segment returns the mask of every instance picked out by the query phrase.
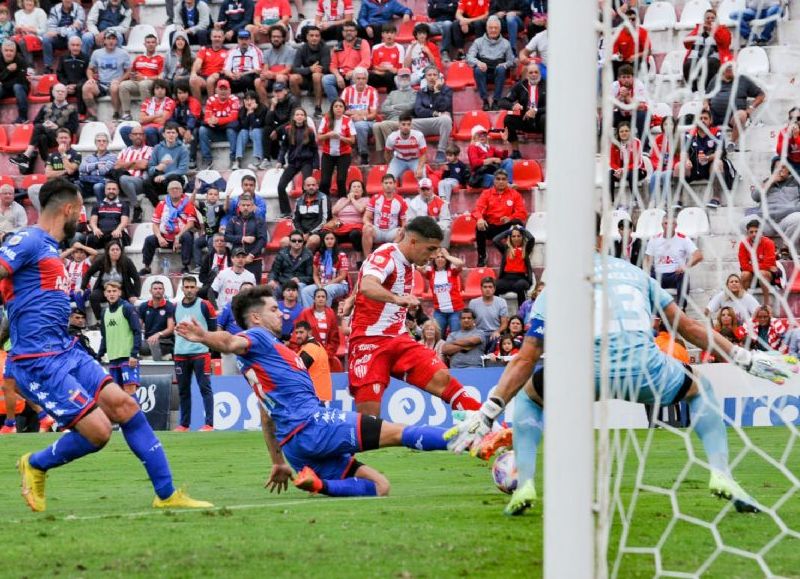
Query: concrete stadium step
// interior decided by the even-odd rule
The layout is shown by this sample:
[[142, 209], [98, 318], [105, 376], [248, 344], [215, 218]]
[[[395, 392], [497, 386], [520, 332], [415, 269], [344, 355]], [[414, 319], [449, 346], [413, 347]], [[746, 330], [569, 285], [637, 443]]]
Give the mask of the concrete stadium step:
[[712, 262], [720, 260], [725, 261], [731, 260], [736, 261], [736, 251], [740, 240], [740, 236], [732, 235], [708, 235], [702, 237], [695, 241], [698, 246], [706, 255], [706, 259]]

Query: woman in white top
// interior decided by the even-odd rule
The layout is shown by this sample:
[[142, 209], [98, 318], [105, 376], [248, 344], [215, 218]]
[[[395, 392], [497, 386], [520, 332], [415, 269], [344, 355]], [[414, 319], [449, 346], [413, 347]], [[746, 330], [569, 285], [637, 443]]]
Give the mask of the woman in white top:
[[735, 311], [740, 324], [749, 324], [760, 304], [755, 298], [744, 289], [739, 274], [730, 274], [726, 281], [726, 288], [711, 298], [705, 310], [706, 317], [713, 316], [724, 307], [730, 307]]
[[14, 15], [15, 27], [15, 35], [20, 36], [16, 40], [24, 42], [28, 52], [42, 51], [41, 39], [47, 31], [47, 15], [44, 10], [40, 8], [38, 0], [23, 0], [21, 9], [16, 11]]

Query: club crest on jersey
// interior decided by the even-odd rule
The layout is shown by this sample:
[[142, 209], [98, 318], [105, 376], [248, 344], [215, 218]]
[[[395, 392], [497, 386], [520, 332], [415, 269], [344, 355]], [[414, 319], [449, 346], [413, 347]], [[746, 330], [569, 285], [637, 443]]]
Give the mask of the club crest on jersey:
[[384, 256], [380, 255], [374, 255], [372, 258], [375, 264], [380, 265], [386, 262], [386, 258]]
[[21, 235], [16, 234], [12, 236], [6, 241], [7, 245], [12, 246], [18, 245], [22, 240], [23, 239]]

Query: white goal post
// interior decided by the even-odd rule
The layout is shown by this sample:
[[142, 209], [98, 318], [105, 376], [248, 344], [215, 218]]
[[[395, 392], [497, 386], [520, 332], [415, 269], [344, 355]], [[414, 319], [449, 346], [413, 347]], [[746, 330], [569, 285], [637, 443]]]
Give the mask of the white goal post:
[[593, 502], [594, 490], [593, 388], [592, 265], [594, 241], [596, 125], [597, 95], [597, 49], [595, 25], [598, 5], [596, 0], [557, 0], [549, 4], [547, 157], [546, 161], [548, 238], [546, 249], [546, 263], [548, 284], [547, 318], [546, 411], [544, 438], [544, 575], [547, 579], [585, 579], [595, 575]]

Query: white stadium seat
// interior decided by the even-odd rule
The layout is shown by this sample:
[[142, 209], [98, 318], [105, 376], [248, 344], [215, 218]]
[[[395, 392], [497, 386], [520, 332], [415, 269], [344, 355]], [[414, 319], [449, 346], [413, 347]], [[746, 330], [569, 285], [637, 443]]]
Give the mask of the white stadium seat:
[[[603, 235], [607, 235], [610, 233], [611, 237], [615, 242], [621, 239], [617, 225], [622, 220], [627, 220], [633, 222], [627, 210], [621, 209], [617, 209], [604, 215], [601, 224], [601, 231]], [[610, 219], [610, 224], [606, 221]]]
[[160, 42], [157, 48], [157, 52], [168, 52], [171, 50], [170, 41], [170, 36], [178, 27], [174, 24], [170, 24], [164, 28]]
[[688, 0], [683, 7], [679, 21], [675, 27], [678, 30], [687, 30], [692, 28], [703, 21], [705, 12], [711, 8], [710, 3], [706, 0]]
[[662, 221], [665, 215], [665, 211], [661, 209], [647, 209], [640, 214], [633, 237], [641, 239], [649, 239], [663, 232]]
[[735, 13], [739, 13], [746, 8], [746, 0], [722, 0], [717, 9], [718, 19], [721, 24], [727, 27], [734, 27], [738, 24], [731, 18], [731, 14]]
[[697, 207], [688, 207], [681, 210], [677, 215], [675, 231], [691, 238], [696, 238], [709, 233], [710, 229], [709, 219], [704, 209]]
[[535, 212], [530, 215], [526, 225], [527, 230], [532, 234], [537, 244], [541, 244], [546, 243], [547, 239], [546, 226], [546, 212]]
[[150, 224], [142, 223], [136, 225], [132, 237], [130, 246], [126, 248], [126, 252], [131, 253], [140, 253], [142, 252], [145, 239], [153, 232]]
[[671, 2], [663, 1], [656, 1], [649, 5], [646, 10], [642, 26], [649, 31], [656, 31], [671, 30], [675, 27], [676, 21], [676, 16], [674, 7]]
[[[702, 110], [703, 103], [700, 101], [690, 101], [681, 105], [678, 116], [678, 125], [684, 127], [691, 126], [697, 121], [697, 117]], [[694, 117], [692, 121], [688, 121], [688, 116]]]
[[675, 50], [668, 53], [663, 60], [659, 71], [657, 75], [658, 78], [665, 81], [672, 81], [681, 79], [683, 76], [683, 64], [686, 51], [684, 50]]
[[95, 141], [95, 137], [99, 134], [105, 133], [106, 135], [110, 135], [110, 131], [104, 122], [93, 121], [84, 124], [81, 130], [78, 143], [72, 146], [77, 152], [91, 152], [96, 151]]
[[[231, 173], [227, 181], [225, 192], [225, 196], [235, 197], [239, 195], [242, 189], [241, 184], [242, 178], [248, 175], [254, 177], [257, 181], [257, 177], [253, 171], [249, 169], [237, 169]], [[257, 183], [256, 184], [256, 191], [257, 189]]]
[[196, 177], [196, 182], [201, 182], [207, 184], [214, 184], [217, 180], [222, 179], [222, 175], [218, 171], [209, 169], [207, 170], [202, 170], [197, 172]]
[[128, 39], [128, 41], [124, 48], [127, 52], [134, 53], [144, 53], [146, 49], [144, 41], [146, 36], [151, 34], [158, 38], [156, 30], [152, 25], [144, 24], [140, 24], [131, 28]]
[[137, 121], [123, 121], [118, 124], [115, 131], [111, 142], [109, 146], [109, 150], [114, 151], [120, 151], [128, 146], [124, 142], [120, 133], [120, 129], [125, 126], [138, 127], [142, 125]]
[[[263, 173], [261, 185], [258, 191], [258, 196], [265, 198], [278, 198], [277, 186], [283, 172], [283, 169], [271, 168]], [[287, 188], [287, 189], [292, 186], [291, 182]]]
[[147, 301], [151, 299], [150, 288], [153, 282], [158, 281], [162, 282], [164, 284], [165, 294], [165, 300], [172, 300], [174, 297], [174, 292], [172, 283], [169, 277], [164, 275], [150, 275], [146, 277], [142, 283], [142, 290], [141, 288], [139, 303]]
[[766, 52], [762, 47], [756, 46], [747, 46], [740, 50], [737, 57], [737, 67], [739, 73], [749, 76], [756, 76], [769, 74], [770, 69], [769, 59]]

